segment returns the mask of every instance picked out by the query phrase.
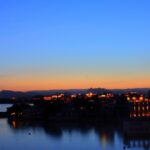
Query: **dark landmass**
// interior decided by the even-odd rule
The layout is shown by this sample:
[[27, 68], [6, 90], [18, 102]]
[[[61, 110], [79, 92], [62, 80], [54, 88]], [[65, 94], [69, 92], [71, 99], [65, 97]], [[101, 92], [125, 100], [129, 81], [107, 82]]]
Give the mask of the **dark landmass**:
[[146, 94], [150, 89], [150, 88], [141, 88], [125, 89], [113, 89], [97, 88], [92, 88], [88, 89], [74, 89], [62, 90], [64, 89], [60, 90], [49, 90], [33, 91], [29, 91], [25, 92], [17, 91], [4, 90], [0, 91], [0, 98], [7, 99], [9, 99], [15, 97], [17, 98], [22, 97], [31, 97], [37, 95], [49, 95], [58, 93], [69, 94], [79, 94], [77, 93], [84, 94], [90, 92], [97, 94], [103, 93], [106, 92], [111, 92], [117, 94], [121, 94], [131, 92], [136, 92]]
[[46, 96], [39, 95], [33, 97], [27, 101], [26, 99], [21, 101], [21, 100], [14, 99], [14, 105], [10, 108], [7, 110], [9, 117], [19, 119], [31, 119], [31, 120], [35, 119], [57, 121], [90, 121], [99, 121], [117, 119], [122, 120], [131, 118], [133, 119], [137, 118], [138, 120], [145, 119], [149, 119], [150, 117], [150, 102], [149, 95], [143, 95], [145, 94], [131, 92], [127, 94], [115, 94], [111, 93], [95, 94], [91, 92], [90, 93], [73, 95], [58, 94], [54, 95], [44, 95]]

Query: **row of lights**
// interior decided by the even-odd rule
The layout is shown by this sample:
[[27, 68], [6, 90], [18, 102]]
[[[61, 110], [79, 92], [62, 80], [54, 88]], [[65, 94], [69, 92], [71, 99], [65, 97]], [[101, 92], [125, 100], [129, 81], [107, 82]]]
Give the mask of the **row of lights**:
[[[46, 101], [50, 100], [48, 101], [55, 99], [60, 99], [64, 97], [64, 94], [59, 94], [59, 95], [45, 96], [44, 95], [44, 100], [48, 100]], [[109, 93], [108, 94], [104, 94], [98, 95], [98, 98], [109, 98], [113, 97], [113, 94]], [[93, 98], [91, 97], [95, 96], [97, 95], [91, 92], [89, 93], [88, 93], [85, 95], [87, 99], [88, 98]], [[76, 97], [81, 96], [81, 94], [73, 94], [70, 96], [73, 100], [73, 98], [78, 98]]]

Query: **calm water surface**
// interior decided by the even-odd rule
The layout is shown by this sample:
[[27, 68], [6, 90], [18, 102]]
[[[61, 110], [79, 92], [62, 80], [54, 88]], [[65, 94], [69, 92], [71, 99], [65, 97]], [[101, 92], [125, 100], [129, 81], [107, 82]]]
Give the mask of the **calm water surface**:
[[11, 107], [13, 105], [11, 104], [0, 104], [0, 112], [6, 112], [8, 107]]
[[[119, 150], [123, 149], [140, 150], [149, 149], [149, 148], [145, 143], [145, 147], [142, 142], [146, 142], [145, 141], [139, 140], [133, 141], [133, 139], [131, 139], [125, 140], [125, 138], [121, 129], [115, 129], [115, 127], [111, 125], [111, 126], [106, 124], [104, 125], [97, 125], [91, 126], [93, 125], [84, 124], [80, 125], [76, 123], [72, 124], [62, 124], [42, 123], [32, 122], [10, 121], [6, 119], [0, 119], [0, 149], [7, 150], [14, 150], [18, 149], [25, 150], [49, 150], [78, 150], [76, 149], [83, 150]], [[131, 145], [127, 143], [131, 142]]]
[[119, 150], [123, 149], [138, 150], [145, 150], [149, 149], [149, 138], [136, 138], [136, 140], [133, 138], [125, 138], [123, 130], [121, 125], [119, 126], [115, 125], [115, 123], [96, 124], [86, 123], [68, 123], [64, 124], [60, 123], [40, 122], [16, 121], [5, 119], [0, 119], [0, 149], [5, 150]]

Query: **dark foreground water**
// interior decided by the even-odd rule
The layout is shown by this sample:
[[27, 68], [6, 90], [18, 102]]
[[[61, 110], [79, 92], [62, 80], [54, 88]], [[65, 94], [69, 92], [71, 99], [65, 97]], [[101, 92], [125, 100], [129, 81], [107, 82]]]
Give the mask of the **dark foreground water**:
[[129, 149], [134, 150], [132, 149], [138, 150], [149, 149], [149, 138], [135, 138], [137, 139], [131, 138], [125, 138], [122, 128], [110, 123], [101, 124], [81, 123], [55, 123], [39, 122], [17, 121], [12, 121], [5, 119], [0, 119], [0, 149], [5, 150], [78, 150], [76, 149], [83, 150], [114, 150]]
[[[97, 123], [61, 123], [29, 121], [19, 121], [4, 119], [0, 119], [0, 150], [119, 150], [123, 149], [138, 150], [146, 150], [150, 149], [150, 139], [149, 135], [145, 135], [144, 137], [140, 137], [136, 135], [132, 137], [126, 136], [125, 135], [122, 124], [113, 122], [95, 124]], [[6, 110], [6, 107], [9, 107], [9, 105], [1, 105], [1, 110]]]

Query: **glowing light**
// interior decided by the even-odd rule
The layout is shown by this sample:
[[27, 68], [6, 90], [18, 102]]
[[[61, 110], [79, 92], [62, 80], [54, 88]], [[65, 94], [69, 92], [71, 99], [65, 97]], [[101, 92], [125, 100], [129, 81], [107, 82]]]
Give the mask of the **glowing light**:
[[10, 116], [15, 116], [17, 114], [14, 112], [10, 114], [12, 115]]
[[149, 110], [149, 106], [147, 106], [146, 109]]
[[145, 109], [145, 107], [142, 107], [143, 112]]
[[44, 100], [49, 101], [53, 99], [49, 96], [44, 96]]
[[127, 97], [127, 100], [130, 101], [130, 97]]
[[98, 97], [100, 98], [106, 98], [106, 96], [107, 95], [103, 94]]
[[60, 98], [64, 97], [64, 94], [60, 94], [59, 93], [58, 98]]
[[142, 96], [138, 99], [141, 101], [145, 100], [144, 99], [144, 97]]
[[74, 94], [70, 96], [72, 97], [70, 98], [76, 98], [78, 96]]
[[52, 98], [53, 99], [57, 99], [59, 97], [57, 95], [53, 95]]
[[136, 101], [138, 99], [136, 97], [132, 97], [132, 100]]
[[86, 96], [90, 98], [91, 97], [94, 95], [91, 91], [90, 93], [87, 93]]

